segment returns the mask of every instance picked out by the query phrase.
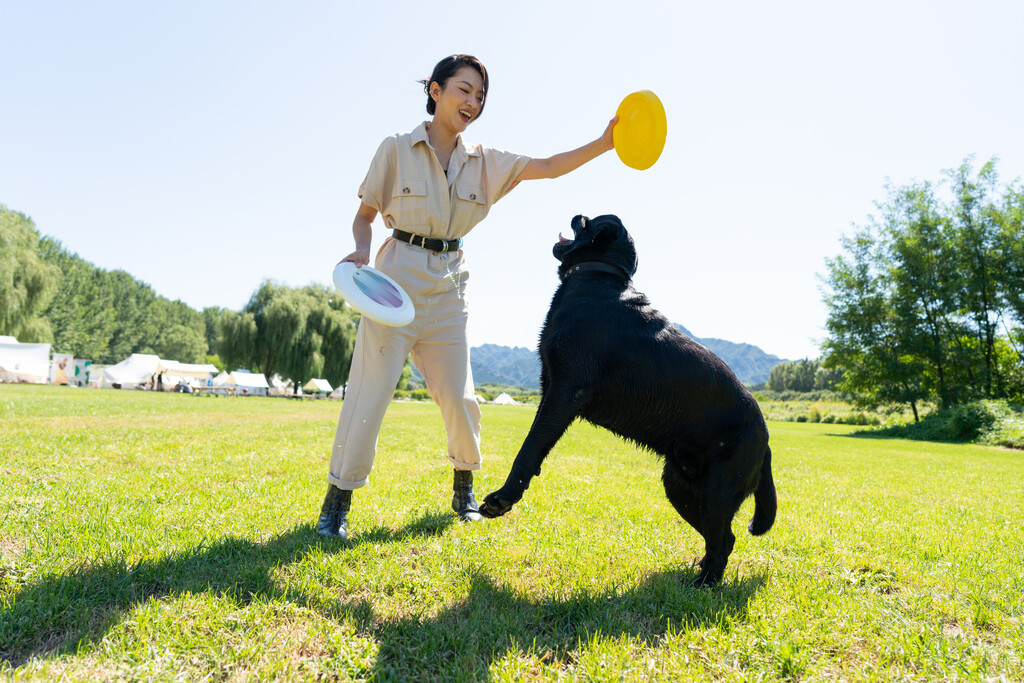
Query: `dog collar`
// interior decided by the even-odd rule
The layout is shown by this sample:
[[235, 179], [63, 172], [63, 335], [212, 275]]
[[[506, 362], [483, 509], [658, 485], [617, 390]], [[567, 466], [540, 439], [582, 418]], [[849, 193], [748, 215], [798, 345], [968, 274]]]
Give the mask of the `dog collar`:
[[601, 262], [586, 262], [570, 267], [561, 277], [561, 281], [565, 282], [570, 276], [581, 272], [594, 271], [624, 276], [627, 281], [631, 279], [630, 275], [625, 269]]

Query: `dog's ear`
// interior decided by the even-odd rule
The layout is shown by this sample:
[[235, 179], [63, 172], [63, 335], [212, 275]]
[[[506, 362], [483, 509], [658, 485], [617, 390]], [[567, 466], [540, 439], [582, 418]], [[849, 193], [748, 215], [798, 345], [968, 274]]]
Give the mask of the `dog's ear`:
[[638, 261], [633, 240], [619, 218], [614, 215], [602, 215], [591, 220], [589, 224], [594, 237], [593, 241], [594, 245], [604, 250], [604, 255], [612, 260], [632, 276], [637, 271]]

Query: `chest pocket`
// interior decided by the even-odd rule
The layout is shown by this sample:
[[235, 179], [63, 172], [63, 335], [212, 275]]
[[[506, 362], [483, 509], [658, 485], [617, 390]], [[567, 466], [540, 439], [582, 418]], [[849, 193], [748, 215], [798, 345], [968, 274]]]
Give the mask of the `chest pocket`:
[[429, 223], [428, 219], [426, 182], [422, 180], [406, 179], [400, 179], [394, 186], [390, 211], [400, 229], [419, 234], [424, 234]]
[[453, 226], [459, 234], [463, 234], [482, 220], [489, 213], [482, 188], [478, 185], [462, 184], [455, 182], [456, 198], [453, 214]]

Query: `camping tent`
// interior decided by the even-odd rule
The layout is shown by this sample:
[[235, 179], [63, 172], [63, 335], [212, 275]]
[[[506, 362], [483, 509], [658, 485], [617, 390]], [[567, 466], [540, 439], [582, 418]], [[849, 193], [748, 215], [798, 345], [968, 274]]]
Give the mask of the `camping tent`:
[[268, 396], [273, 396], [282, 397], [286, 396], [290, 393], [292, 385], [291, 381], [283, 378], [278, 374], [276, 372], [268, 381], [269, 386], [268, 391]]
[[122, 388], [134, 388], [139, 385], [150, 382], [159, 369], [161, 360], [155, 355], [149, 354], [133, 354], [128, 358], [115, 365], [106, 368], [102, 371], [101, 388], [112, 388], [115, 384]]
[[303, 386], [303, 390], [312, 393], [325, 393], [329, 394], [334, 390], [326, 379], [311, 379]]
[[158, 371], [162, 376], [161, 381], [163, 391], [177, 391], [180, 385], [188, 385], [191, 389], [201, 386], [217, 372], [216, 367], [211, 364], [189, 364], [171, 360], [160, 359]]
[[50, 344], [26, 344], [18, 343], [14, 337], [0, 337], [0, 381], [15, 382], [46, 383], [49, 375], [50, 367]]
[[502, 393], [494, 399], [493, 404], [498, 405], [518, 405], [516, 401], [507, 393]]
[[216, 368], [213, 364], [191, 364], [170, 360], [165, 360], [161, 359], [159, 362], [159, 371], [177, 378], [192, 378], [205, 381], [210, 377], [218, 372]]
[[212, 386], [224, 386], [237, 388], [237, 395], [254, 395], [267, 396], [268, 392], [269, 386], [265, 377], [262, 373], [251, 373], [241, 370], [237, 370], [231, 373], [223, 372], [212, 380]]

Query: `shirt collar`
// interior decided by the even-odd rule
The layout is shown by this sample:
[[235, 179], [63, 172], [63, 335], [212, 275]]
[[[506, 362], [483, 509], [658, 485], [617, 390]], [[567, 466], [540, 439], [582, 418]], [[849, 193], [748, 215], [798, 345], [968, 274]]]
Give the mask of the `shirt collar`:
[[[457, 135], [455, 148], [453, 152], [453, 159], [457, 159], [460, 163], [469, 157], [476, 157], [480, 155], [476, 148], [466, 144], [461, 135]], [[433, 148], [429, 141], [427, 128], [430, 122], [424, 121], [412, 131], [411, 136], [413, 146], [418, 143], [425, 143], [432, 151]]]

